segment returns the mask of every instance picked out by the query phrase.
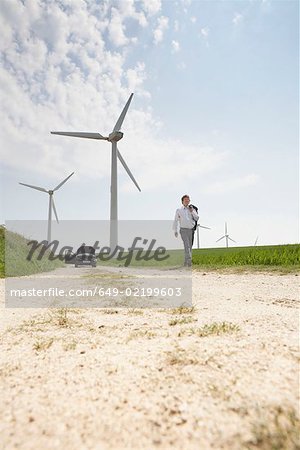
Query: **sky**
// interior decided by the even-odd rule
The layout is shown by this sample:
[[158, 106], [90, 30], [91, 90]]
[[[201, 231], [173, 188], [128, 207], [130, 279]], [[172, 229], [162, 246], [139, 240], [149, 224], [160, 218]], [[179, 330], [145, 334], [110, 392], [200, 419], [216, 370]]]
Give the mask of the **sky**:
[[22, 182], [51, 189], [73, 171], [75, 175], [54, 195], [60, 220], [105, 220], [109, 219], [111, 145], [107, 142], [50, 135], [51, 130], [98, 132], [105, 135], [110, 133], [131, 92], [134, 96], [122, 127], [125, 136], [118, 144], [119, 149], [141, 187], [138, 191], [120, 164], [118, 170], [120, 220], [171, 220], [183, 194], [189, 194], [192, 202], [199, 208], [200, 223], [212, 229], [201, 231], [201, 245], [205, 247], [224, 246], [224, 241], [216, 242], [224, 233], [224, 224], [227, 220], [229, 234], [236, 242], [236, 246], [253, 245], [258, 235], [258, 245], [299, 243], [299, 126], [299, 2], [294, 0], [204, 1], [125, 0], [115, 1], [63, 0], [2, 0], [0, 5], [1, 47], [1, 103], [0, 107], [1, 171], [1, 200], [0, 223], [10, 220], [47, 220], [48, 195], [17, 184]]

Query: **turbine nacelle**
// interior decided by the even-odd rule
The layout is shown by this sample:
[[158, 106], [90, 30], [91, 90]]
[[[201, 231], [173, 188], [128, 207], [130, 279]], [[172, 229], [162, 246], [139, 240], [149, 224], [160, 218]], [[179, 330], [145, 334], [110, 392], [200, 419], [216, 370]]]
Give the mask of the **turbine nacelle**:
[[110, 133], [107, 140], [110, 142], [117, 142], [123, 138], [123, 133], [119, 131], [112, 131], [114, 132]]
[[229, 240], [236, 243], [236, 241], [235, 241], [231, 238], [230, 238], [227, 228], [227, 224], [225, 221], [225, 232], [223, 236], [216, 241], [217, 242], [218, 242], [225, 238], [226, 243], [226, 247], [228, 247], [228, 240]]

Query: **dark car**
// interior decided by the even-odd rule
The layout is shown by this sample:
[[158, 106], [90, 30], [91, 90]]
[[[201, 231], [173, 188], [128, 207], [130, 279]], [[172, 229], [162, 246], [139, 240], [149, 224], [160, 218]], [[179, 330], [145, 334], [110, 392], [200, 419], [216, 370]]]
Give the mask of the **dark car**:
[[95, 254], [95, 248], [91, 246], [83, 246], [79, 247], [76, 253], [74, 260], [75, 266], [76, 268], [82, 265], [91, 265], [92, 267], [96, 267], [97, 262]]

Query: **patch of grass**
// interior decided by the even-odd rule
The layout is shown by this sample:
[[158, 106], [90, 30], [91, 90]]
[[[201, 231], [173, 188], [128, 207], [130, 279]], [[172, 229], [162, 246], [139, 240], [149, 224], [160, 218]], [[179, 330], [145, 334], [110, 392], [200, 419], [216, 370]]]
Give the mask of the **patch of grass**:
[[196, 312], [196, 310], [195, 306], [190, 306], [192, 307], [181, 305], [183, 306], [176, 307], [178, 308], [173, 308], [168, 311], [171, 314], [176, 315], [187, 314], [191, 314], [195, 312]]
[[201, 337], [206, 337], [212, 335], [220, 335], [226, 333], [231, 333], [240, 331], [240, 327], [237, 325], [230, 322], [214, 322], [210, 324], [205, 324], [204, 326], [200, 328], [196, 328], [182, 329], [178, 334], [179, 337], [185, 335], [195, 335]]
[[118, 314], [119, 312], [118, 310], [114, 309], [104, 309], [100, 311], [104, 314]]
[[281, 406], [277, 406], [271, 413], [269, 418], [263, 417], [265, 418], [254, 423], [252, 427], [252, 433], [253, 437], [249, 441], [244, 443], [245, 447], [250, 450], [258, 449], [263, 450], [300, 450], [300, 436], [299, 432], [300, 428], [300, 421], [296, 411], [292, 408], [285, 408]]
[[80, 310], [71, 308], [63, 307], [65, 308], [52, 309], [48, 312], [50, 320], [49, 318], [51, 324], [64, 328], [69, 328], [73, 327], [80, 328], [84, 326], [90, 326], [90, 321], [86, 322], [83, 317], [84, 316], [80, 315]]
[[48, 316], [35, 316], [28, 320], [25, 320], [18, 325], [18, 326], [13, 328], [11, 327], [6, 331], [11, 332], [16, 334], [20, 332], [42, 331], [45, 331], [46, 327], [45, 326], [50, 324], [52, 319]]
[[79, 315], [79, 318], [69, 317], [72, 315], [78, 315], [79, 313], [78, 309], [69, 308], [62, 308], [58, 309], [52, 309], [44, 315], [36, 315], [29, 319], [24, 321], [17, 326], [6, 330], [8, 332], [16, 334], [20, 332], [44, 332], [48, 330], [52, 325], [64, 328], [69, 327], [75, 326], [79, 328], [86, 324]]
[[126, 343], [132, 340], [137, 339], [143, 338], [150, 339], [156, 337], [156, 333], [150, 330], [137, 330], [133, 331], [128, 335], [126, 339]]
[[37, 351], [48, 350], [46, 349], [50, 348], [54, 341], [54, 338], [45, 339], [43, 340], [39, 338], [38, 341], [37, 339], [33, 345], [33, 349]]
[[177, 347], [172, 351], [167, 352], [166, 363], [169, 365], [189, 365], [200, 364], [201, 362], [196, 352], [191, 351], [183, 348]]
[[141, 309], [134, 308], [130, 309], [127, 312], [128, 315], [143, 315], [144, 313], [145, 312]]
[[53, 270], [56, 268], [65, 266], [63, 262], [57, 259], [53, 260], [50, 259], [51, 255], [51, 251], [47, 250], [42, 258], [38, 261], [37, 257], [41, 247], [34, 253], [30, 261], [27, 260], [31, 247], [27, 244], [31, 241], [18, 234], [5, 229], [3, 226], [0, 226], [0, 278], [14, 276], [19, 276], [28, 275], [40, 272], [45, 272]]
[[172, 326], [185, 324], [197, 321], [197, 319], [196, 319], [191, 316], [184, 316], [186, 317], [176, 318], [175, 318], [169, 321], [169, 325]]
[[74, 339], [69, 340], [71, 341], [64, 341], [62, 345], [64, 350], [66, 351], [75, 350], [77, 346], [77, 341]]
[[62, 327], [68, 327], [70, 324], [70, 320], [68, 316], [68, 309], [66, 308], [60, 308], [60, 309], [52, 311], [52, 316], [54, 320], [57, 324], [58, 325]]
[[287, 244], [285, 245], [261, 246], [222, 248], [196, 249], [193, 250], [193, 268], [207, 268], [218, 269], [226, 267], [241, 267], [244, 269], [250, 268], [265, 269], [269, 270], [269, 268], [276, 267], [281, 270], [293, 271], [294, 270], [300, 270], [300, 244]]

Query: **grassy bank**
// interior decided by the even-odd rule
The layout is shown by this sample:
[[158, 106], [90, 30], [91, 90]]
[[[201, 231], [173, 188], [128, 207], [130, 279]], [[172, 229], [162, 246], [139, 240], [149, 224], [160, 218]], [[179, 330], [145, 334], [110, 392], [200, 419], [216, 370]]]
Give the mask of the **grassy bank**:
[[[287, 245], [240, 247], [229, 248], [193, 249], [193, 269], [199, 269], [212, 270], [216, 269], [233, 270], [236, 272], [247, 270], [246, 269], [288, 272], [300, 271], [300, 244], [288, 244]], [[146, 261], [136, 261], [134, 257], [130, 263], [130, 267], [144, 267], [167, 268], [182, 265], [184, 257], [183, 250], [171, 250], [167, 253], [171, 256], [166, 260], [158, 263], [153, 259]], [[98, 261], [98, 264], [110, 266], [124, 266], [126, 262], [113, 259], [106, 262]]]
[[53, 261], [49, 261], [49, 251], [45, 253], [44, 257], [39, 261], [36, 256], [33, 256], [32, 260], [28, 262], [27, 257], [29, 250], [27, 243], [29, 242], [26, 238], [16, 233], [10, 232], [0, 225], [0, 278], [11, 276], [18, 276], [29, 275], [34, 273], [50, 271], [65, 264], [57, 260]]
[[223, 248], [201, 249], [193, 250], [193, 267], [204, 269], [234, 268], [238, 270], [245, 269], [266, 270], [273, 271], [280, 270], [286, 272], [300, 270], [300, 244], [287, 244], [285, 245], [262, 246]]

